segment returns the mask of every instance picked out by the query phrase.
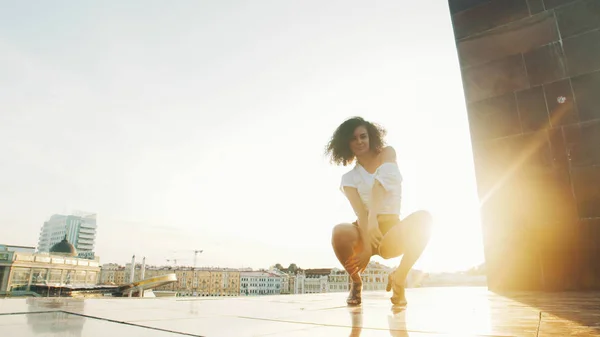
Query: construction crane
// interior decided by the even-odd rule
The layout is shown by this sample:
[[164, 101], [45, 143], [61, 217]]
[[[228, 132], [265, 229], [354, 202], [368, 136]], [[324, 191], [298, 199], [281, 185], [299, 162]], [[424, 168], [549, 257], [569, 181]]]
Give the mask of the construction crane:
[[198, 254], [202, 253], [204, 251], [202, 250], [194, 250], [194, 269], [196, 269], [197, 265], [197, 260]]
[[[183, 250], [171, 251], [171, 253], [177, 256], [179, 256], [179, 258], [169, 259], [166, 261], [174, 261], [175, 265], [177, 263], [177, 259], [182, 260], [180, 254], [175, 254], [178, 253], [184, 253], [184, 251], [187, 255], [190, 251], [194, 253], [193, 262], [193, 268], [195, 269], [197, 266], [198, 255], [204, 252], [200, 249], [195, 249], [193, 250]], [[188, 259], [182, 258], [186, 261]]]

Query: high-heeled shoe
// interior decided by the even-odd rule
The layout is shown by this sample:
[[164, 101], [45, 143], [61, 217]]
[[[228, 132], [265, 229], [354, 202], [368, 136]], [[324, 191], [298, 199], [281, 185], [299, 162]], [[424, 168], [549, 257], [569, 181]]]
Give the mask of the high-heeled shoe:
[[390, 273], [388, 277], [388, 282], [386, 288], [386, 292], [393, 290], [392, 298], [391, 296], [390, 300], [394, 306], [406, 306], [407, 302], [405, 295], [405, 288], [403, 283], [399, 283], [395, 282], [395, 277], [394, 273]]
[[347, 304], [351, 306], [353, 306], [360, 305], [362, 301], [362, 286], [363, 286], [362, 282], [352, 282], [351, 288], [350, 291], [349, 296], [347, 299]]

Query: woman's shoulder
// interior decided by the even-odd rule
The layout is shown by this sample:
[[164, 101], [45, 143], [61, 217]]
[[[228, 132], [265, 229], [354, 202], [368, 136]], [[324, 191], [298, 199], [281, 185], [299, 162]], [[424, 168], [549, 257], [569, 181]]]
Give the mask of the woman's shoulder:
[[397, 160], [395, 149], [391, 146], [387, 146], [383, 148], [380, 154], [380, 161], [381, 163], [377, 170], [377, 174], [399, 174], [399, 166]]
[[357, 165], [354, 165], [351, 169], [342, 175], [342, 178], [345, 179], [355, 176], [357, 171]]
[[395, 149], [391, 146], [387, 146], [382, 149], [380, 155], [382, 162], [396, 162], [396, 153]]
[[356, 172], [356, 166], [355, 166], [347, 172], [342, 175], [341, 180], [341, 185], [342, 191], [344, 186], [352, 187], [356, 188], [357, 184]]

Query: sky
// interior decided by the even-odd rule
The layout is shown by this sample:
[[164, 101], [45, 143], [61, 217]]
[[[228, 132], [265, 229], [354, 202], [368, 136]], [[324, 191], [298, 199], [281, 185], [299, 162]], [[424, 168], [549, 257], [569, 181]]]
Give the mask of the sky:
[[[353, 209], [338, 188], [342, 174], [352, 168], [331, 166], [323, 150], [336, 127], [347, 118], [358, 115], [384, 126], [388, 132], [387, 143], [395, 148], [404, 179], [402, 217], [422, 208], [430, 211], [436, 220], [432, 241], [415, 267], [430, 271], [462, 270], [483, 262], [479, 209], [464, 97], [449, 12], [445, 1], [424, 0], [419, 2], [383, 1], [191, 1], [170, 2], [147, 0], [87, 2], [39, 1], [0, 1], [0, 223], [2, 243], [36, 246], [41, 226], [51, 215], [80, 211], [97, 213], [98, 225], [96, 252], [102, 262], [127, 263], [133, 254], [151, 264], [193, 265], [194, 250], [204, 250], [198, 257], [198, 266], [266, 268], [276, 263], [296, 263], [300, 268], [341, 267], [331, 248], [331, 230], [335, 224], [354, 221]], [[395, 266], [399, 260], [374, 259]]]

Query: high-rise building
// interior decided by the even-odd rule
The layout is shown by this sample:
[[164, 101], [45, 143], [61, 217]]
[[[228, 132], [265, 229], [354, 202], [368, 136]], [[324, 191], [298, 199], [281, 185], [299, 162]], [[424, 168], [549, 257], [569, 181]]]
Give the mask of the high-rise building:
[[72, 285], [78, 287], [84, 287], [96, 285], [100, 270], [99, 261], [77, 258], [76, 249], [67, 240], [60, 242], [50, 248], [50, 252], [35, 252], [33, 247], [28, 247], [8, 245], [0, 245], [0, 292], [29, 291], [36, 287], [61, 287], [67, 285]]
[[41, 230], [38, 246], [38, 252], [48, 252], [53, 245], [61, 241], [66, 237], [67, 241], [73, 244], [77, 251], [80, 258], [95, 259], [94, 249], [97, 225], [96, 224], [96, 214], [59, 215], [59, 213], [51, 216], [49, 220], [45, 222]]

